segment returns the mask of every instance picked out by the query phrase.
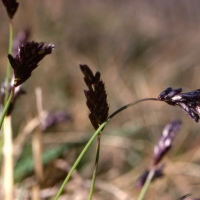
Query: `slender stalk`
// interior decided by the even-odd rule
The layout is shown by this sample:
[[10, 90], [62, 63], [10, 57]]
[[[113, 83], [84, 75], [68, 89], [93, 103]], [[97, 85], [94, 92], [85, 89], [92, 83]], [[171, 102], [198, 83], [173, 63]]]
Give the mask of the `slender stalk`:
[[77, 159], [71, 169], [64, 181], [57, 194], [55, 198], [53, 199], [56, 200], [57, 200], [61, 194], [66, 184], [70, 178], [73, 172], [79, 163], [85, 153], [92, 143], [96, 137], [101, 131], [109, 121], [111, 119], [108, 119], [108, 120], [101, 124], [101, 125], [96, 131], [86, 145]]
[[[2, 158], [3, 154], [2, 156], [3, 143], [3, 137], [4, 139], [3, 135], [3, 131], [4, 131], [3, 129], [2, 134], [0, 138], [0, 165], [1, 167]], [[0, 175], [1, 177], [1, 173]]]
[[40, 129], [38, 127], [38, 130], [37, 128], [33, 134], [32, 139], [32, 148], [34, 163], [35, 175], [36, 173], [37, 180], [39, 180], [39, 183], [43, 183], [42, 182], [44, 178], [43, 168], [42, 155], [42, 134]]
[[32, 188], [32, 192], [31, 190], [32, 194], [32, 198], [30, 199], [35, 200], [40, 200], [40, 189], [39, 185], [34, 185]]
[[[13, 87], [10, 94], [8, 101], [7, 101], [2, 114], [0, 121], [0, 131], [5, 117], [7, 113], [9, 106], [14, 95], [15, 89], [14, 85]], [[0, 138], [0, 163], [1, 165], [2, 157], [2, 151], [4, 138], [5, 128], [2, 132], [2, 134]]]
[[141, 191], [137, 200], [143, 200], [148, 189], [153, 177], [155, 172], [155, 168], [153, 167], [149, 173], [149, 174], [145, 183], [144, 186], [143, 186]]
[[13, 198], [13, 189], [14, 185], [13, 170], [13, 148], [12, 135], [11, 120], [11, 116], [6, 116], [4, 122], [4, 185], [5, 195], [4, 199], [7, 200], [12, 200]]
[[[5, 92], [4, 105], [6, 104], [8, 98], [9, 88], [10, 72], [10, 67], [11, 69], [10, 63], [8, 60], [7, 67], [6, 83], [5, 87], [6, 86]], [[9, 44], [8, 53], [11, 54], [12, 52], [13, 35], [13, 32], [12, 19], [9, 19], [9, 27], [10, 31], [9, 40]], [[1, 164], [1, 159], [3, 143], [3, 130], [2, 132], [2, 136], [0, 138], [0, 162]], [[1, 131], [2, 124], [5, 116], [7, 112], [7, 109], [5, 114], [3, 113], [1, 118], [0, 121], [0, 129]], [[6, 105], [4, 108], [5, 111], [6, 107]], [[12, 99], [11, 97], [10, 101]], [[9, 108], [9, 105], [8, 106]]]
[[7, 113], [9, 107], [12, 99], [14, 95], [15, 89], [14, 85], [13, 87], [10, 94], [8, 101], [6, 103], [5, 107], [4, 107], [2, 115], [0, 121], [0, 131], [5, 117]]
[[[42, 180], [43, 182], [44, 176], [43, 170], [42, 153], [43, 149], [42, 140], [42, 133], [41, 129], [38, 128], [34, 133], [32, 139], [32, 143], [33, 157], [35, 162], [34, 163], [36, 176], [41, 184]], [[41, 125], [42, 122], [42, 115], [43, 111], [42, 100], [42, 92], [41, 88], [37, 87], [35, 91], [36, 95], [36, 100], [38, 113], [38, 117]]]
[[86, 145], [77, 159], [71, 169], [64, 181], [57, 194], [54, 200], [57, 200], [61, 194], [64, 188], [71, 176], [73, 172], [77, 166], [87, 150], [90, 146], [96, 137], [102, 130], [105, 126], [110, 120], [112, 118], [119, 113], [124, 110], [128, 108], [141, 102], [152, 100], [153, 101], [160, 101], [159, 99], [155, 98], [144, 98], [146, 99], [141, 99], [133, 102], [122, 107], [110, 115], [104, 123], [102, 123], [93, 135]]
[[[9, 88], [10, 74], [10, 70], [11, 66], [9, 60], [7, 64], [7, 68], [6, 83], [6, 89], [4, 102], [7, 102], [9, 92]], [[9, 39], [9, 46], [8, 53], [11, 54], [12, 54], [12, 50], [13, 36], [13, 30], [12, 19], [9, 19], [10, 34]]]
[[96, 152], [95, 165], [93, 173], [92, 182], [90, 190], [89, 199], [87, 200], [92, 200], [92, 197], [94, 189], [96, 178], [98, 167], [99, 155], [100, 149], [100, 145], [101, 133], [98, 134], [97, 147]]
[[119, 113], [124, 110], [132, 106], [145, 101], [161, 101], [157, 98], [143, 98], [145, 99], [141, 99], [128, 104], [120, 108], [110, 115], [107, 119], [111, 119], [112, 118]]

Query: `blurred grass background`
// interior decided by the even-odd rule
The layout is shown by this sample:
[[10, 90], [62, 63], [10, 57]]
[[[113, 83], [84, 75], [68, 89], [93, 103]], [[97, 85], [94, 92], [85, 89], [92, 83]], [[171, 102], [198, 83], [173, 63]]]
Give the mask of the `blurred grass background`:
[[[200, 1], [163, 1], [153, 0], [101, 1], [97, 0], [75, 1], [59, 0], [55, 1], [39, 0], [30, 1], [20, 0], [19, 8], [13, 21], [14, 35], [25, 28], [30, 28], [31, 34], [30, 40], [43, 41], [56, 44], [54, 52], [43, 60], [30, 78], [22, 87], [28, 92], [17, 103], [12, 117], [14, 138], [19, 136], [27, 124], [38, 115], [36, 106], [35, 87], [41, 87], [44, 109], [50, 112], [62, 110], [72, 115], [73, 121], [64, 122], [50, 129], [43, 134], [43, 140], [45, 155], [45, 181], [41, 189], [41, 199], [52, 199], [73, 163], [87, 140], [94, 132], [87, 116], [88, 112], [83, 91], [86, 87], [79, 67], [79, 63], [88, 65], [94, 71], [100, 71], [108, 94], [108, 102], [110, 106], [110, 114], [120, 107], [135, 100], [147, 97], [157, 97], [161, 91], [170, 86], [175, 88], [183, 87], [186, 92], [200, 87], [199, 71], [200, 63], [199, 51], [200, 47]], [[183, 120], [183, 125], [174, 143], [174, 147], [165, 159], [165, 176], [161, 179], [154, 182], [149, 189], [146, 199], [175, 199], [187, 193], [192, 193], [194, 197], [200, 197], [200, 171], [199, 126], [179, 109], [160, 102], [145, 102], [122, 112], [109, 123], [103, 132], [98, 175], [94, 199], [136, 199], [139, 192], [134, 189], [137, 178], [146, 168], [152, 165], [153, 149], [166, 123], [173, 119], [179, 119]], [[95, 143], [85, 155], [74, 176], [67, 186], [62, 199], [87, 199], [90, 184], [87, 180], [91, 180], [94, 163]], [[31, 188], [36, 182], [33, 167], [31, 149], [31, 135], [27, 139], [23, 154], [15, 169], [16, 183], [16, 198], [22, 191], [23, 199], [31, 199]], [[6, 72], [9, 31], [7, 14], [4, 7], [0, 5], [0, 67], [0, 80], [4, 80]]]

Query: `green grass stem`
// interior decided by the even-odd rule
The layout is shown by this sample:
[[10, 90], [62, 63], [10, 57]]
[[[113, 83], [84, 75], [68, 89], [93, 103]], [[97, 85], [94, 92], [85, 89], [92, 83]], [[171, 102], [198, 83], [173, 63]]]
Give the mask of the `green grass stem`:
[[[159, 99], [155, 98], [144, 98], [146, 99], [141, 99], [133, 102], [124, 106], [117, 110], [108, 117], [106, 121], [99, 126], [99, 127], [90, 139], [86, 145], [77, 159], [71, 169], [64, 181], [57, 194], [54, 200], [57, 200], [61, 194], [64, 188], [71, 176], [73, 172], [88, 149], [96, 137], [102, 130], [105, 126], [110, 120], [112, 118], [119, 113], [124, 110], [132, 106], [145, 101], [151, 101], [149, 100], [156, 101], [160, 101]], [[94, 174], [96, 173], [94, 169]], [[94, 183], [96, 182], [93, 179]], [[92, 192], [93, 194], [93, 191]]]
[[[6, 84], [5, 97], [4, 102], [7, 102], [9, 92], [9, 88], [10, 74], [10, 70], [11, 66], [9, 61], [8, 59], [7, 68], [6, 80]], [[12, 50], [13, 38], [13, 28], [12, 21], [10, 18], [9, 23], [10, 31], [9, 40], [9, 44], [8, 53], [11, 54], [12, 54]]]
[[155, 172], [155, 168], [152, 168], [151, 171], [150, 171], [148, 176], [143, 187], [142, 188], [142, 189], [137, 200], [143, 200], [147, 191], [152, 180]]
[[119, 113], [124, 110], [132, 106], [145, 101], [161, 101], [157, 98], [143, 98], [145, 99], [141, 99], [130, 103], [120, 108], [110, 115], [107, 119], [111, 119], [112, 118]]
[[[14, 95], [15, 87], [13, 87], [10, 94], [8, 101], [7, 101], [2, 114], [0, 121], [0, 130], [1, 130], [4, 119], [6, 115], [12, 99]], [[2, 133], [3, 133], [0, 138], [0, 163], [1, 165], [2, 157], [2, 151], [3, 147], [4, 135], [5, 130], [3, 130]]]
[[96, 152], [95, 165], [93, 173], [92, 182], [90, 190], [89, 199], [87, 200], [92, 200], [93, 193], [95, 184], [96, 178], [98, 167], [99, 156], [100, 148], [100, 142], [101, 134], [98, 134], [97, 147]]
[[79, 163], [83, 156], [90, 146], [96, 137], [101, 131], [105, 126], [108, 123], [109, 119], [107, 121], [101, 124], [101, 125], [93, 135], [88, 142], [75, 162], [67, 176], [64, 181], [57, 194], [55, 198], [53, 199], [56, 200], [57, 200], [61, 194], [66, 184], [70, 178], [73, 172]]
[[14, 95], [15, 87], [13, 87], [10, 94], [9, 98], [6, 103], [4, 108], [3, 111], [0, 121], [0, 130], [1, 130], [4, 119], [7, 113], [9, 107], [12, 99]]

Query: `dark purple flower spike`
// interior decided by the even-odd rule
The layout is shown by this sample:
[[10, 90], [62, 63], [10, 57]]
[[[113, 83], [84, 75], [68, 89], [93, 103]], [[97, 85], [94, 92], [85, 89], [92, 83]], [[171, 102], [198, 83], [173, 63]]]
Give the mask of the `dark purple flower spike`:
[[182, 123], [181, 121], [173, 121], [173, 120], [168, 124], [166, 125], [162, 133], [162, 135], [154, 149], [154, 166], [155, 166], [160, 162], [164, 155], [168, 152], [171, 147], [173, 139], [175, 136]]
[[94, 75], [90, 68], [86, 65], [80, 65], [81, 70], [85, 77], [84, 76], [84, 80], [87, 86], [88, 86], [88, 90], [84, 90], [84, 91], [87, 101], [86, 103], [90, 111], [89, 116], [89, 118], [96, 131], [100, 125], [107, 119], [108, 115], [109, 107], [107, 101], [107, 95], [105, 90], [105, 86], [102, 80], [100, 80], [100, 76], [101, 76], [100, 72], [96, 72], [96, 74]]
[[12, 19], [17, 10], [19, 3], [15, 1], [17, 0], [2, 0], [3, 3], [6, 8], [9, 18]]
[[30, 77], [33, 70], [37, 67], [39, 62], [47, 55], [51, 53], [54, 48], [54, 44], [50, 44], [46, 46], [44, 46], [44, 42], [40, 42], [40, 43], [32, 41], [33, 42], [28, 42], [23, 45], [18, 49], [18, 53], [15, 58], [10, 54], [9, 53], [8, 58], [13, 69], [14, 69], [14, 73], [15, 77], [14, 84], [15, 87], [22, 84], [23, 83]]
[[188, 116], [193, 119], [197, 122], [199, 121], [200, 107], [200, 89], [197, 89], [190, 92], [184, 93], [182, 93], [182, 88], [174, 89], [173, 89], [170, 87], [169, 87], [161, 93], [158, 97], [161, 101], [164, 101], [170, 105], [177, 106], [178, 106], [187, 113]]

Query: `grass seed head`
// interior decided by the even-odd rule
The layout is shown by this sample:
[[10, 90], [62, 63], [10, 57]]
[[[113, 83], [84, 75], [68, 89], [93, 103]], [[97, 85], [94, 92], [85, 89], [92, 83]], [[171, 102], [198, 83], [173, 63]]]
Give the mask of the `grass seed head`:
[[173, 89], [170, 87], [169, 87], [161, 93], [158, 97], [161, 101], [164, 101], [170, 105], [177, 106], [179, 106], [182, 110], [186, 112], [188, 116], [197, 122], [199, 121], [200, 105], [200, 89], [197, 89], [190, 92], [184, 93], [182, 93], [182, 88], [174, 89]]
[[161, 160], [164, 156], [169, 150], [171, 148], [172, 142], [176, 134], [182, 123], [181, 121], [174, 121], [172, 120], [171, 122], [167, 124], [163, 130], [162, 134], [159, 140], [154, 149], [154, 166], [156, 166]]
[[86, 102], [87, 106], [88, 107], [90, 112], [89, 114], [89, 118], [96, 131], [100, 125], [107, 119], [108, 115], [109, 107], [107, 101], [107, 96], [104, 83], [103, 82], [100, 78], [101, 76], [100, 72], [96, 72], [96, 74], [94, 75], [90, 68], [86, 65], [80, 65], [81, 70], [85, 77], [84, 76], [84, 80], [88, 88], [88, 90], [84, 90], [85, 95], [87, 100]]
[[28, 42], [23, 45], [22, 44], [18, 50], [18, 53], [15, 58], [10, 54], [8, 56], [9, 61], [14, 71], [15, 78], [14, 85], [15, 87], [22, 84], [23, 83], [30, 77], [33, 70], [37, 67], [39, 62], [47, 55], [51, 53], [54, 48], [54, 44], [50, 44], [46, 46], [44, 46], [44, 42], [40, 42], [40, 43], [32, 41], [33, 42]]
[[2, 0], [3, 3], [6, 8], [7, 12], [8, 15], [11, 20], [14, 16], [17, 10], [19, 4], [20, 3], [16, 2], [16, 0]]

